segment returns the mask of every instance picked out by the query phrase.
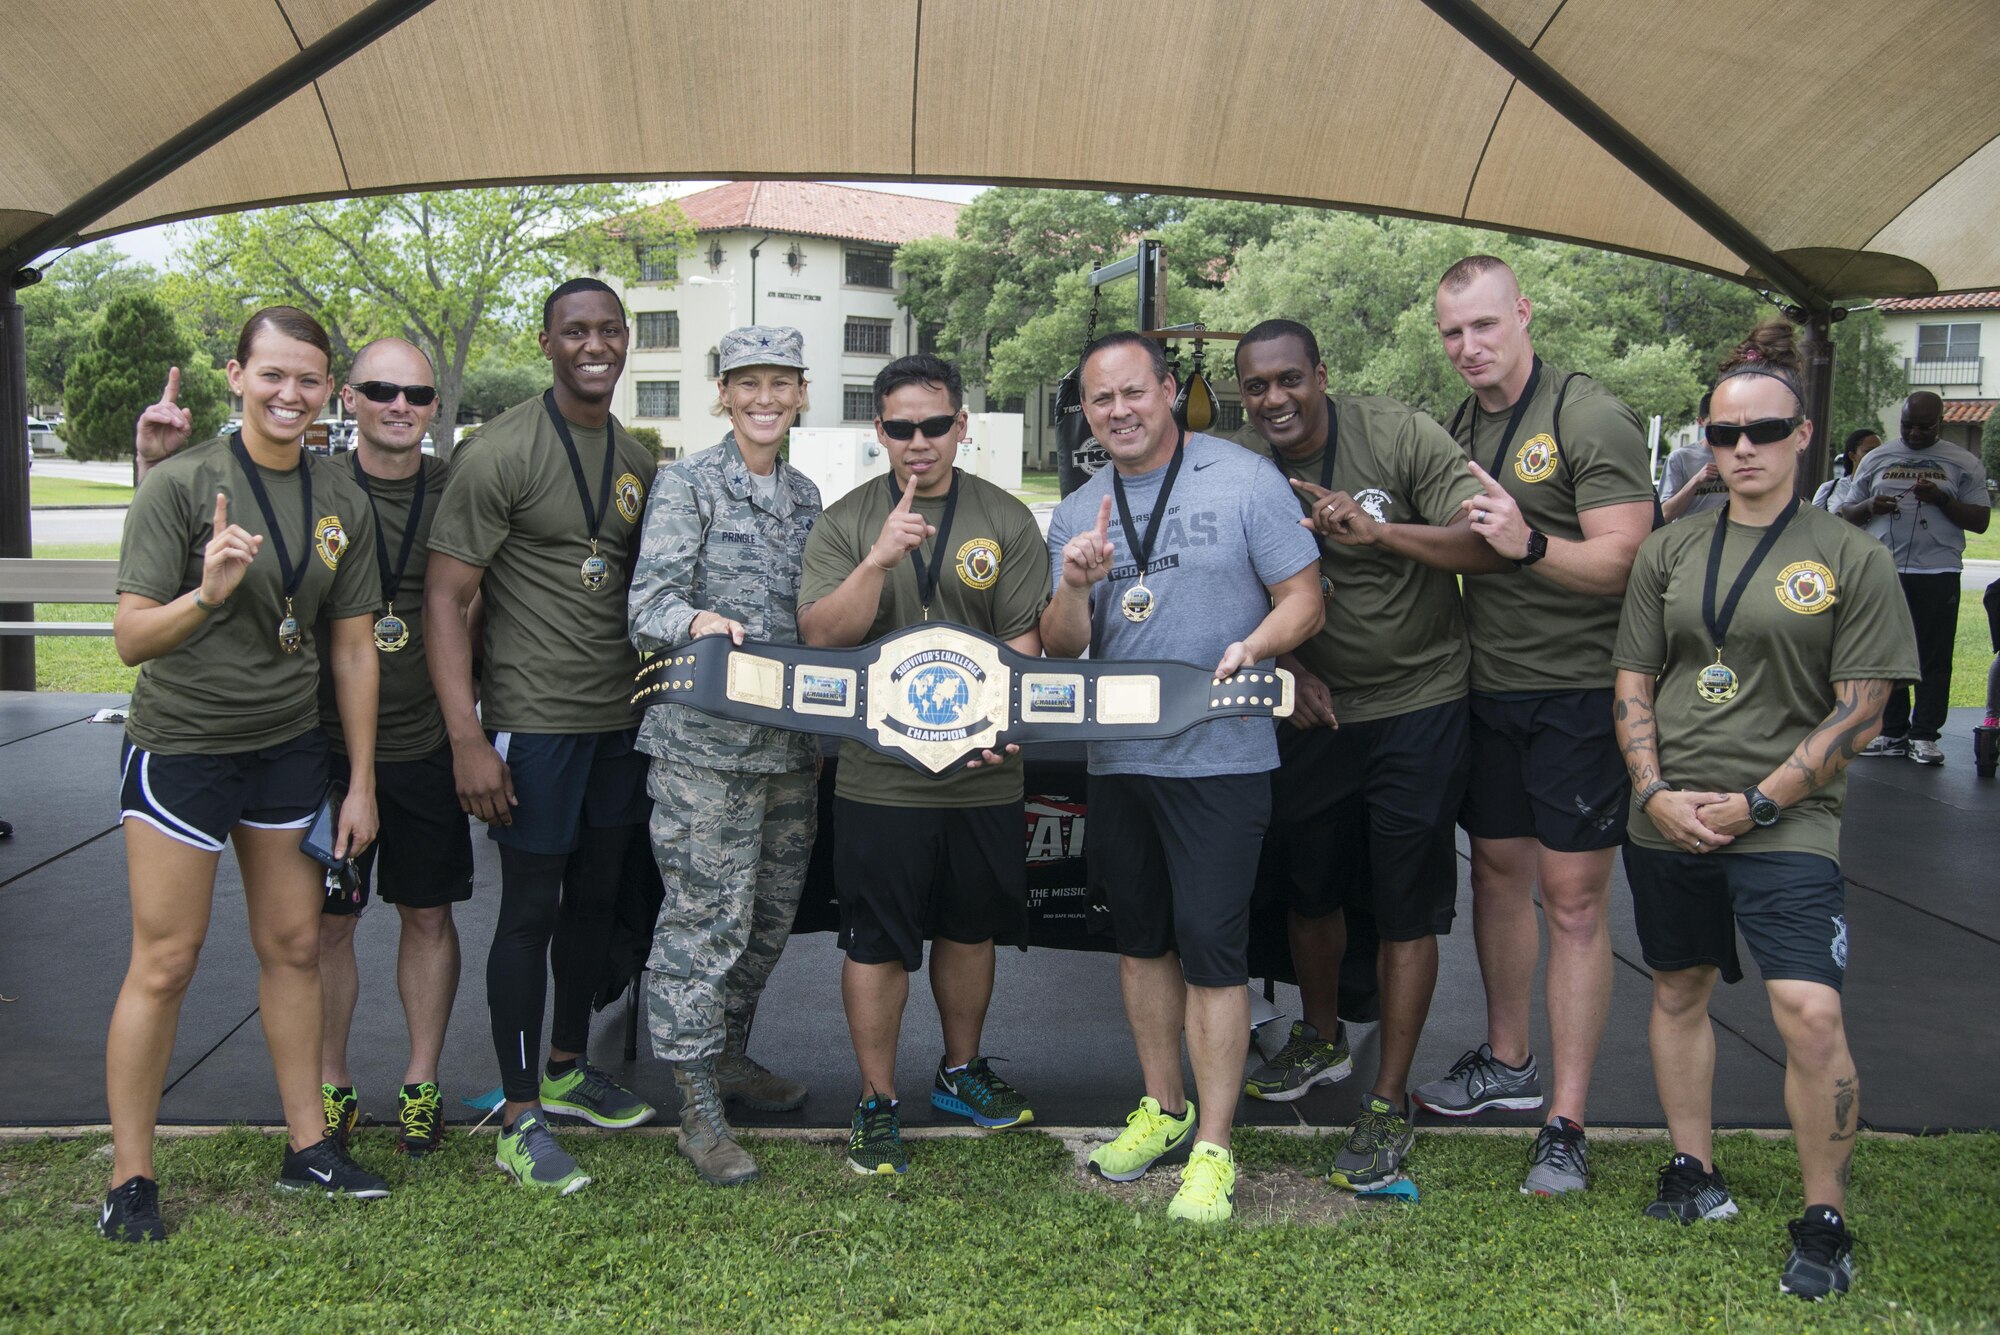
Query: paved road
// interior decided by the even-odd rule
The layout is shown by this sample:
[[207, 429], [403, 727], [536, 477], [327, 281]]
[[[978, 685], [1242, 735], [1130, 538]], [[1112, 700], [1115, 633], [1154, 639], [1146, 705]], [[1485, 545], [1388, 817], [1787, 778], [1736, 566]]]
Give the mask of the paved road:
[[32, 474], [37, 477], [74, 479], [122, 485], [131, 485], [131, 463], [115, 461], [76, 461], [63, 458], [38, 458], [33, 463]]
[[31, 537], [36, 544], [115, 544], [120, 541], [126, 512], [123, 508], [109, 509], [38, 509], [31, 512]]

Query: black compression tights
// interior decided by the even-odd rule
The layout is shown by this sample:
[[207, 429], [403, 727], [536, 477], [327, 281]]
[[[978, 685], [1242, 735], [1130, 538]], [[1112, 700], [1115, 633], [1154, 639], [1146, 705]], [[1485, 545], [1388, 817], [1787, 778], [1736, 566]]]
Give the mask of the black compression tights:
[[551, 1044], [559, 1050], [580, 1053], [588, 1048], [590, 1001], [604, 970], [626, 845], [645, 829], [642, 825], [580, 830], [578, 849], [567, 855], [529, 853], [501, 845], [502, 904], [485, 971], [489, 1011], [506, 1100], [531, 1103], [539, 1100], [542, 1020], [550, 972], [555, 983]]

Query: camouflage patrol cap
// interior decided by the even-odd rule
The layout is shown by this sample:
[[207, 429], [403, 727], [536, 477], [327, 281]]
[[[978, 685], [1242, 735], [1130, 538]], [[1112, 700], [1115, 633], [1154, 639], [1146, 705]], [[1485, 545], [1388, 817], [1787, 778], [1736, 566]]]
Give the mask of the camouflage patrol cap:
[[719, 345], [719, 371], [723, 376], [735, 369], [748, 366], [782, 366], [805, 370], [802, 333], [793, 327], [753, 325], [734, 329], [723, 336]]

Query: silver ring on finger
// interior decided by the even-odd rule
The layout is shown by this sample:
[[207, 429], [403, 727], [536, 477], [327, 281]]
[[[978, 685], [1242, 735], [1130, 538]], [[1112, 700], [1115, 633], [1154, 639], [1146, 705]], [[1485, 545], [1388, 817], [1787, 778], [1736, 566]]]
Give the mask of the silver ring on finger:
[[1473, 510], [1473, 518], [1474, 522], [1484, 522], [1490, 517], [1488, 511], [1477, 509]]
[[1694, 842], [1693, 846], [1696, 851], [1700, 851], [1706, 847], [1702, 840], [1697, 839]]

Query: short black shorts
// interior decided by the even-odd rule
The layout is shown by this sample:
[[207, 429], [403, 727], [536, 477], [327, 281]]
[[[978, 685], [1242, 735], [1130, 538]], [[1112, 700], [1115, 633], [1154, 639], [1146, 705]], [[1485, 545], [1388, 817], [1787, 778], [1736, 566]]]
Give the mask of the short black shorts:
[[1848, 960], [1848, 931], [1844, 913], [1844, 882], [1837, 864], [1824, 856], [1798, 852], [1694, 854], [1627, 844], [1623, 859], [1633, 895], [1637, 928], [1646, 965], [1661, 972], [1713, 965], [1730, 984], [1743, 977], [1735, 940], [1739, 928], [1765, 981], [1789, 979], [1819, 982], [1840, 990]]
[[970, 808], [911, 808], [872, 804], [836, 796], [833, 807], [833, 873], [842, 916], [838, 942], [849, 958], [860, 964], [899, 963], [912, 973], [922, 966], [926, 936], [972, 945], [1022, 930], [1028, 899], [1025, 854], [1026, 825], [1022, 801]]
[[1249, 919], [1260, 853], [1271, 810], [1270, 776], [1262, 772], [1181, 779], [1139, 775], [1091, 775], [1088, 792], [1088, 832], [1085, 843], [1088, 879], [1110, 909], [1119, 954], [1155, 959], [1177, 950], [1186, 983], [1206, 987], [1242, 986], [1247, 982]]
[[315, 728], [297, 737], [265, 748], [227, 754], [163, 754], [148, 752], [126, 739], [121, 748], [121, 816], [146, 822], [175, 840], [209, 852], [220, 852], [235, 826], [302, 830], [310, 824], [328, 785], [329, 744], [324, 732]]
[[1272, 815], [1264, 856], [1282, 870], [1289, 908], [1306, 918], [1323, 917], [1351, 903], [1371, 905], [1381, 940], [1407, 941], [1450, 932], [1459, 880], [1454, 824], [1466, 788], [1470, 762], [1470, 724], [1466, 701], [1458, 700], [1389, 717], [1346, 724], [1336, 729], [1279, 727], [1280, 768], [1272, 774]]
[[1533, 838], [1552, 851], [1581, 852], [1617, 847], [1624, 841], [1630, 781], [1614, 737], [1611, 692], [1609, 688], [1535, 694], [1471, 694], [1471, 774], [1458, 822], [1476, 839]]
[[[359, 915], [370, 899], [372, 874], [379, 869], [379, 884], [375, 888], [383, 902], [414, 908], [433, 908], [470, 899], [474, 867], [468, 815], [461, 809], [456, 795], [450, 745], [446, 744], [428, 756], [408, 761], [376, 762], [378, 836], [357, 861], [359, 876], [348, 892], [329, 895], [322, 910], [331, 915]], [[335, 752], [330, 761], [333, 779], [346, 784], [350, 771], [347, 756]]]
[[509, 824], [490, 827], [493, 840], [523, 852], [566, 855], [576, 850], [580, 828], [605, 829], [648, 822], [653, 805], [645, 787], [650, 758], [635, 748], [636, 728], [597, 733], [569, 734], [494, 733], [489, 737], [509, 769], [516, 801]]

